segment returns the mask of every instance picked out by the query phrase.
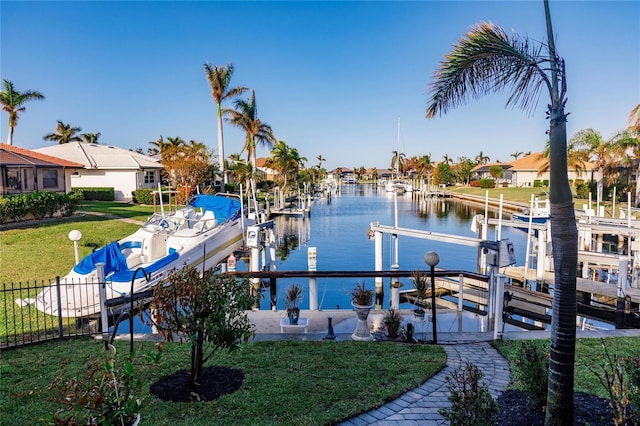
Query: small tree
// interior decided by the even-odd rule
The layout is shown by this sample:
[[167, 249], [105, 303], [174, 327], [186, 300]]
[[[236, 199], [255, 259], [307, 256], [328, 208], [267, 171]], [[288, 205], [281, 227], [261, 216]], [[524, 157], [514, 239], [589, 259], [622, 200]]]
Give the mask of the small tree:
[[[169, 342], [173, 333], [179, 333], [185, 335], [192, 345], [191, 358], [191, 380], [196, 385], [200, 381], [203, 364], [218, 350], [236, 350], [241, 343], [245, 343], [254, 335], [254, 328], [245, 312], [253, 306], [255, 299], [251, 294], [251, 282], [247, 279], [240, 279], [228, 274], [215, 274], [209, 269], [201, 275], [199, 271], [192, 267], [187, 266], [182, 269], [173, 271], [170, 275], [168, 284], [156, 286], [152, 302], [158, 311], [153, 318]], [[205, 344], [208, 351], [205, 355]]]

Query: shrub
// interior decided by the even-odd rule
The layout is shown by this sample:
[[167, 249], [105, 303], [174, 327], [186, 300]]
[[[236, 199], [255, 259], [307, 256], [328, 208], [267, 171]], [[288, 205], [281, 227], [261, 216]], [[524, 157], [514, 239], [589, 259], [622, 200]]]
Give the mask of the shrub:
[[542, 187], [543, 185], [541, 180], [536, 179], [535, 181], [534, 179], [533, 186], [537, 188], [538, 187]]
[[67, 194], [63, 194], [61, 197], [61, 203], [60, 207], [61, 213], [64, 217], [71, 216], [79, 208], [80, 203], [83, 199], [83, 194], [80, 192], [76, 192], [74, 191]]
[[514, 379], [518, 381], [522, 390], [528, 393], [533, 402], [538, 405], [545, 405], [547, 397], [549, 359], [549, 348], [544, 344], [528, 341], [523, 341], [518, 352], [518, 355], [513, 365], [513, 373]]
[[76, 188], [72, 188], [73, 191], [81, 192], [85, 200], [102, 201], [115, 201], [115, 191], [113, 187], [78, 187]]
[[453, 405], [449, 408], [442, 408], [438, 410], [440, 414], [453, 425], [467, 426], [482, 426], [494, 424], [493, 418], [499, 411], [498, 405], [491, 395], [487, 387], [486, 383], [480, 384], [480, 379], [484, 376], [478, 367], [473, 364], [466, 362], [464, 366], [459, 369], [452, 372], [451, 376], [446, 377], [446, 385], [450, 392], [449, 400]]
[[132, 192], [133, 200], [134, 203], [150, 205], [154, 205], [154, 198], [153, 189], [144, 188], [143, 189], [139, 189]]
[[[167, 339], [171, 341], [173, 333], [178, 333], [186, 337], [192, 344], [190, 377], [193, 384], [200, 382], [204, 362], [219, 350], [236, 350], [241, 343], [245, 343], [254, 335], [254, 327], [248, 318], [246, 311], [251, 309], [256, 299], [252, 296], [249, 278], [239, 279], [232, 275], [214, 273], [211, 269], [201, 273], [197, 268], [186, 266], [184, 268], [171, 272], [169, 276], [169, 285], [155, 285], [152, 303], [156, 306], [157, 310], [154, 316], [154, 321]], [[209, 352], [205, 354], [205, 346]]]
[[579, 183], [576, 183], [576, 198], [583, 199], [588, 199], [590, 190], [589, 185], [588, 183], [581, 182], [577, 182]]
[[588, 366], [591, 372], [595, 374], [608, 393], [613, 415], [613, 421], [616, 426], [621, 425], [637, 425], [639, 420], [632, 405], [633, 401], [638, 402], [639, 396], [637, 393], [640, 380], [640, 372], [637, 367], [640, 367], [640, 358], [637, 356], [624, 360], [616, 353], [612, 355], [607, 347], [605, 338], [601, 338], [602, 346], [604, 350], [604, 358], [599, 365], [599, 368]]
[[480, 184], [481, 188], [494, 188], [495, 186], [495, 180], [486, 178], [480, 180]]
[[53, 217], [54, 213], [60, 209], [60, 201], [58, 193], [36, 191], [26, 195], [28, 196], [26, 201], [28, 207], [27, 211], [32, 214], [35, 219], [42, 219], [46, 217]]

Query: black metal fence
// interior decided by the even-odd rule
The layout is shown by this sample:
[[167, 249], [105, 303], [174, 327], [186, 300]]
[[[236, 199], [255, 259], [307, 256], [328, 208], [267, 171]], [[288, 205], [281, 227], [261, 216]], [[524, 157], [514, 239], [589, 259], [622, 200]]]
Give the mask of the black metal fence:
[[[2, 284], [0, 303], [0, 349], [12, 348], [47, 341], [83, 336], [103, 334], [100, 316], [101, 309], [91, 296], [99, 293], [94, 286], [105, 285], [98, 282], [69, 285], [56, 277], [56, 281], [26, 282]], [[275, 302], [277, 280], [284, 278], [398, 278], [411, 276], [415, 271], [317, 271], [237, 272], [236, 276], [259, 278], [270, 291], [270, 298]], [[131, 298], [127, 296], [106, 301], [107, 318], [110, 324], [116, 322], [117, 315], [130, 309]], [[464, 276], [486, 282], [487, 276], [463, 271], [434, 271], [437, 278]], [[43, 311], [42, 305], [36, 307], [36, 299], [46, 288], [51, 299], [46, 301], [50, 305], [54, 300], [54, 307]], [[134, 301], [147, 302], [135, 305], [134, 311], [146, 305], [152, 296], [152, 290], [134, 294]], [[64, 317], [60, 312], [84, 312], [90, 306], [95, 313], [88, 316], [78, 317]], [[74, 305], [55, 308], [55, 301], [63, 300]], [[382, 294], [376, 294], [376, 304], [382, 304]]]
[[[2, 284], [0, 305], [0, 348], [4, 349], [51, 340], [97, 334], [101, 332], [99, 319], [91, 318], [65, 318], [60, 315], [51, 315], [36, 308], [36, 297], [47, 288], [55, 290], [57, 295], [67, 287], [61, 284], [60, 279], [56, 277], [55, 281], [43, 281], [23, 282], [7, 284]], [[78, 285], [77, 290], [81, 291], [82, 287], [100, 285], [97, 283]]]

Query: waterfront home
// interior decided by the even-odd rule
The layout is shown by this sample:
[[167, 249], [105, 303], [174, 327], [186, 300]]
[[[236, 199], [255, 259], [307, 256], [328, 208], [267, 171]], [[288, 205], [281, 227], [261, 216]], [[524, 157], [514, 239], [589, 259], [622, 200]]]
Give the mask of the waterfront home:
[[84, 168], [83, 164], [11, 145], [0, 143], [0, 194], [5, 195], [43, 191], [66, 193], [71, 190], [71, 176]]
[[133, 199], [132, 191], [143, 188], [157, 188], [160, 178], [160, 173], [163, 167], [159, 161], [151, 157], [131, 151], [108, 145], [96, 144], [81, 142], [72, 142], [38, 149], [34, 151], [82, 164], [84, 168], [78, 170], [71, 175], [71, 184], [72, 188], [83, 187], [99, 187], [114, 188], [116, 201], [129, 201]]

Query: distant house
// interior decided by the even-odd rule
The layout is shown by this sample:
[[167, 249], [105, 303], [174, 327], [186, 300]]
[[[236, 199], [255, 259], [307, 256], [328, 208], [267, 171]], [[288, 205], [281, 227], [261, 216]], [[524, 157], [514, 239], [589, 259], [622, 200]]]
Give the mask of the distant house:
[[[544, 156], [541, 152], [536, 152], [513, 161], [509, 163], [510, 167], [509, 171], [510, 175], [510, 185], [518, 187], [533, 187], [536, 180], [543, 181], [548, 181], [550, 176], [549, 171], [539, 172], [540, 168], [548, 162], [548, 158]], [[595, 164], [588, 162], [583, 164], [584, 171], [580, 171], [574, 168], [568, 170], [568, 177], [570, 181], [582, 180], [587, 181], [593, 180], [594, 176], [597, 172], [597, 168]]]
[[163, 167], [158, 160], [138, 153], [113, 146], [80, 142], [73, 142], [38, 149], [34, 151], [54, 156], [84, 165], [84, 169], [78, 171], [71, 176], [71, 187], [113, 187], [115, 192], [115, 199], [119, 201], [128, 201], [132, 199], [132, 191], [143, 188], [157, 188], [160, 178], [160, 173]]
[[273, 181], [278, 173], [276, 170], [270, 168], [265, 166], [267, 159], [262, 157], [256, 159], [256, 168], [258, 173], [260, 173], [261, 177], [265, 180], [269, 181]]
[[504, 163], [499, 162], [495, 163], [492, 163], [476, 165], [472, 170], [476, 179], [495, 179], [491, 174], [491, 169], [494, 167], [501, 167], [503, 171], [502, 177], [497, 180], [500, 183], [507, 182], [511, 182], [512, 176], [511, 170], [513, 166], [509, 163]]
[[71, 176], [84, 168], [83, 164], [11, 145], [0, 143], [0, 193], [4, 195], [42, 191], [67, 193], [71, 190]]

